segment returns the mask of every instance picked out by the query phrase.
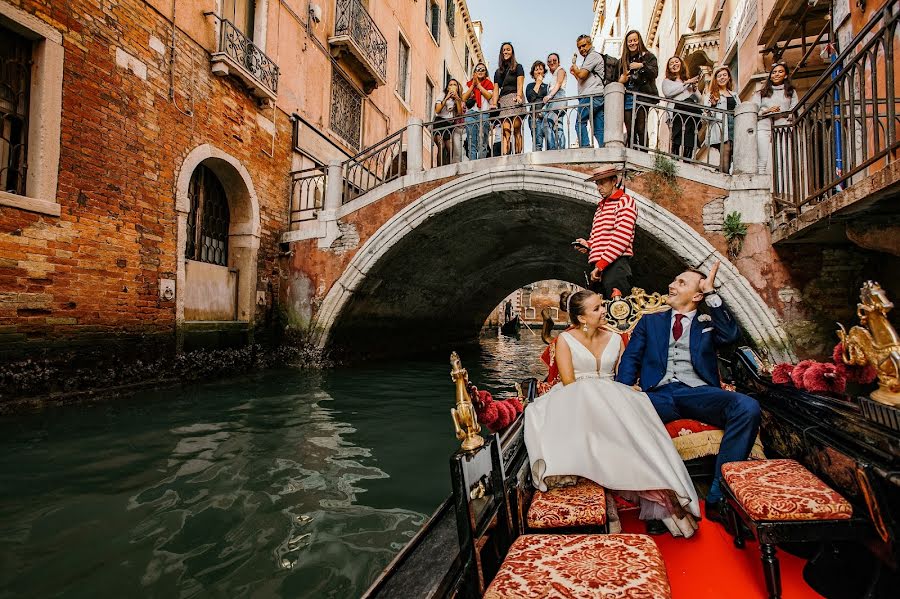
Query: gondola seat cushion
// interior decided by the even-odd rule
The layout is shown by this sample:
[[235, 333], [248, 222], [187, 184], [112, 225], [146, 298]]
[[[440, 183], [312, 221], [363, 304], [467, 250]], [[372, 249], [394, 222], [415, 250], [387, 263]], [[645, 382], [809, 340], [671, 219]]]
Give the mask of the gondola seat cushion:
[[733, 462], [722, 465], [722, 473], [724, 481], [749, 517], [756, 521], [799, 521], [849, 519], [853, 516], [851, 504], [795, 460], [786, 459]]
[[[666, 429], [672, 439], [676, 449], [681, 457], [685, 461], [708, 456], [713, 456], [718, 454], [724, 431], [713, 426], [696, 420], [688, 419], [678, 419], [665, 424]], [[750, 458], [761, 460], [765, 459], [761, 441], [757, 438], [751, 450]]]
[[536, 491], [527, 514], [527, 524], [531, 529], [546, 529], [585, 526], [603, 526], [606, 522], [606, 499], [603, 487], [587, 479], [579, 478], [575, 485], [548, 489], [546, 492]]
[[511, 547], [499, 571], [484, 594], [484, 599], [531, 598], [597, 598], [662, 599], [672, 597], [664, 563], [657, 547], [651, 537], [636, 534], [584, 535], [529, 534], [518, 537]]

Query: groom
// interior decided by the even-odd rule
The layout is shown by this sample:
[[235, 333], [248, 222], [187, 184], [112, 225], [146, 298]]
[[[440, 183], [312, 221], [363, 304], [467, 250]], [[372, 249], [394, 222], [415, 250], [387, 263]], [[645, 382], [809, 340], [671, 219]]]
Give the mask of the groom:
[[[755, 400], [745, 395], [721, 389], [717, 364], [716, 347], [733, 343], [739, 339], [739, 327], [715, 290], [714, 283], [720, 263], [715, 261], [708, 276], [694, 270], [688, 270], [678, 275], [668, 288], [668, 304], [672, 310], [643, 316], [635, 328], [621, 359], [616, 380], [627, 385], [634, 385], [639, 378], [641, 389], [646, 392], [663, 422], [667, 423], [682, 418], [694, 419], [721, 428], [724, 432], [715, 466], [715, 477], [706, 499], [706, 515], [708, 519], [724, 523], [724, 500], [720, 487], [721, 465], [728, 462], [745, 460], [749, 454], [760, 427], [760, 408]], [[705, 303], [708, 313], [697, 313], [701, 302]]]

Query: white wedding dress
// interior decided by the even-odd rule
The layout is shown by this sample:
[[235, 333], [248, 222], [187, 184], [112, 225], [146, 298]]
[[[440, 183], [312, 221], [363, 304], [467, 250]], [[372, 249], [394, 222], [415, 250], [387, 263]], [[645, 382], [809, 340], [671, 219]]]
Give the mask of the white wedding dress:
[[[614, 371], [622, 343], [620, 335], [612, 335], [599, 360], [570, 333], [561, 332], [571, 352], [576, 381], [564, 387], [561, 382], [526, 408], [524, 437], [529, 456], [534, 484], [542, 491], [548, 490], [545, 480], [548, 476], [578, 475], [626, 497], [640, 494], [632, 492], [672, 490], [681, 506], [696, 517], [700, 516], [698, 497], [689, 475], [664, 426], [646, 394], [614, 381]], [[660, 504], [647, 499], [652, 493], [641, 497], [641, 519], [662, 519], [673, 534], [691, 536], [696, 525], [690, 517], [679, 520]]]

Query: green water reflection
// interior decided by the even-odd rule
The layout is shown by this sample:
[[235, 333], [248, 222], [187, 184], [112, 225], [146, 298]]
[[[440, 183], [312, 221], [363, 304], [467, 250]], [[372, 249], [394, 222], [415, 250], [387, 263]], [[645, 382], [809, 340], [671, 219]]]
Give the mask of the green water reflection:
[[[448, 412], [454, 398], [446, 358], [315, 372], [280, 370], [183, 389], [160, 390], [100, 405], [66, 407], [0, 421], [3, 464], [0, 479], [0, 597], [357, 597], [449, 492], [448, 458], [457, 446]], [[461, 354], [474, 380], [493, 391], [509, 392], [511, 381], [544, 372], [537, 357], [543, 345], [525, 331], [521, 339], [488, 339]]]

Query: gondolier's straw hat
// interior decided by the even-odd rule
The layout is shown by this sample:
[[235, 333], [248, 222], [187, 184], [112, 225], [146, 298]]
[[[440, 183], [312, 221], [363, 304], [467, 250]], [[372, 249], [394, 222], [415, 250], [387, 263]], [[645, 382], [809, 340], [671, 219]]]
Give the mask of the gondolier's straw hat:
[[587, 180], [587, 182], [593, 182], [610, 178], [618, 177], [624, 174], [624, 170], [618, 167], [603, 167], [594, 171]]

